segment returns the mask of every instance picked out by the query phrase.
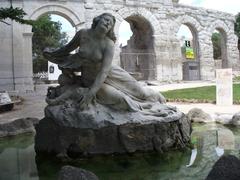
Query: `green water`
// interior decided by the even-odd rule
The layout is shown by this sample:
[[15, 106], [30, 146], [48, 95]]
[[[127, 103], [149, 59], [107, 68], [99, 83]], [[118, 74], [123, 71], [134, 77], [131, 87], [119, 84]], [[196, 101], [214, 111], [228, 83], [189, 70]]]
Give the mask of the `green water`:
[[52, 180], [57, 179], [57, 174], [61, 167], [62, 166], [67, 164], [93, 171], [101, 180], [193, 180], [200, 180], [205, 179], [211, 168], [218, 159], [215, 149], [217, 145], [216, 136], [216, 130], [218, 130], [219, 134], [218, 144], [225, 144], [225, 154], [232, 154], [239, 157], [240, 129], [234, 128], [229, 128], [214, 124], [210, 125], [202, 125], [198, 124], [193, 126], [193, 131], [192, 138], [195, 143], [195, 140], [198, 151], [197, 157], [192, 167], [185, 167], [189, 162], [191, 154], [191, 150], [179, 151], [175, 151], [162, 154], [158, 154], [154, 153], [148, 154], [121, 155], [117, 156], [102, 156], [85, 159], [79, 159], [68, 162], [61, 162], [53, 157], [35, 157], [34, 146], [34, 139], [33, 135], [23, 135], [11, 138], [6, 138], [0, 139], [0, 180]]

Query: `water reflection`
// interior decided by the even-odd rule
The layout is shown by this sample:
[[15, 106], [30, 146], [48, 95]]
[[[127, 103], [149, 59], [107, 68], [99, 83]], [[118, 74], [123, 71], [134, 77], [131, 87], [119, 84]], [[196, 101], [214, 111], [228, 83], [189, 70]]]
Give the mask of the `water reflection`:
[[37, 180], [38, 178], [35, 161], [35, 154], [33, 150], [33, 135], [25, 135], [12, 138], [6, 138], [0, 139], [0, 179], [5, 180]]
[[[232, 154], [239, 157], [239, 153], [238, 146], [240, 138], [240, 130], [236, 128], [226, 128], [226, 127], [214, 124], [200, 125], [202, 124], [195, 124], [193, 130], [192, 139], [196, 139], [197, 141], [196, 147], [198, 152], [194, 164], [190, 167], [185, 167], [189, 162], [191, 154], [191, 150], [169, 152], [163, 155], [154, 153], [150, 154], [141, 154], [112, 156], [100, 156], [93, 158], [75, 160], [67, 163], [61, 162], [51, 156], [37, 157], [35, 159], [35, 154], [33, 145], [34, 139], [32, 135], [26, 135], [13, 138], [5, 138], [0, 140], [0, 179], [7, 180], [33, 180], [37, 179], [44, 180], [50, 180], [57, 179], [57, 174], [61, 167], [62, 166], [67, 164], [83, 168], [94, 172], [100, 179], [105, 180], [156, 180], [160, 179], [163, 180], [176, 179], [180, 180], [205, 179], [212, 166], [217, 160], [219, 158], [216, 152], [216, 147], [224, 148], [224, 154]], [[218, 134], [215, 133], [217, 129]]]

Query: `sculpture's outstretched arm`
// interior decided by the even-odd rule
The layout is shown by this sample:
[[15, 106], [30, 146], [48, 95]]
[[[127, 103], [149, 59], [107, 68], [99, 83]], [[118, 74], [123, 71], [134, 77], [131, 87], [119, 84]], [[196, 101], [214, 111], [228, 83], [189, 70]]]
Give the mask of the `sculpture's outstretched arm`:
[[78, 31], [70, 42], [64, 46], [58, 49], [53, 51], [45, 50], [44, 50], [43, 54], [45, 58], [53, 60], [52, 59], [52, 58], [57, 57], [67, 56], [68, 54], [74, 50], [79, 47], [80, 43], [80, 38], [82, 31], [81, 29], [80, 31]]

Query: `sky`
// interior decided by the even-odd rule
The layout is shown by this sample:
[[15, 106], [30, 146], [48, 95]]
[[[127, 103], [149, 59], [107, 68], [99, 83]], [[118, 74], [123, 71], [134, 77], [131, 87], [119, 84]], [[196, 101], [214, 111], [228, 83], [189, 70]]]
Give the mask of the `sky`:
[[68, 41], [70, 41], [72, 39], [76, 32], [75, 28], [71, 25], [69, 21], [62, 17], [58, 15], [53, 15], [55, 14], [51, 15], [51, 20], [56, 22], [59, 21], [60, 21], [62, 25], [61, 28], [62, 28], [61, 30], [62, 32], [66, 32], [68, 37]]
[[127, 46], [127, 40], [129, 40], [129, 39], [132, 35], [133, 34], [130, 28], [130, 26], [128, 22], [124, 21], [120, 24], [119, 31], [119, 45], [125, 46], [126, 44]]
[[221, 11], [233, 14], [235, 15], [236, 14], [239, 12], [240, 12], [240, 1], [238, 0], [180, 0], [179, 2], [180, 4], [184, 4], [192, 6], [203, 7], [208, 9], [212, 9]]

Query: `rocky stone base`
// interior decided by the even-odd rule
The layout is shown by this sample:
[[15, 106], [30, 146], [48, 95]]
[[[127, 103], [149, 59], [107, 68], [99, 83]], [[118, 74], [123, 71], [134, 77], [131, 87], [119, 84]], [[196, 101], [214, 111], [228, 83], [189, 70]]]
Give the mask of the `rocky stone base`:
[[37, 124], [39, 121], [39, 119], [35, 118], [24, 118], [20, 119], [16, 119], [16, 120], [5, 123], [0, 123], [0, 138], [10, 136], [12, 136], [25, 133], [34, 133], [35, 131], [34, 124]]
[[99, 179], [96, 175], [89, 171], [79, 168], [73, 167], [74, 166], [65, 165], [67, 166], [63, 166], [60, 171], [59, 174], [58, 180], [99, 180]]
[[161, 152], [167, 151], [171, 149], [175, 149], [184, 148], [189, 143], [191, 130], [191, 123], [183, 113], [181, 118], [177, 120], [166, 122], [156, 120], [138, 123], [129, 121], [129, 122], [122, 124], [111, 124], [107, 126], [96, 128], [86, 128], [63, 126], [52, 119], [48, 118], [44, 118], [36, 125], [35, 150], [38, 153], [52, 153], [56, 155], [80, 156], [84, 156], [100, 154], [128, 153], [132, 153], [137, 151], [142, 152], [154, 151]]
[[240, 160], [236, 157], [232, 155], [228, 155], [226, 156], [222, 156], [214, 165], [212, 169], [208, 175], [206, 179], [207, 180], [239, 180], [240, 178], [240, 170], [239, 172], [240, 166]]
[[186, 115], [191, 122], [201, 123], [205, 123], [214, 122], [219, 123], [225, 125], [227, 125], [240, 126], [240, 112], [234, 113], [236, 114], [226, 113], [216, 113], [211, 115], [205, 112], [204, 111], [204, 110], [198, 108], [194, 108], [190, 110]]

